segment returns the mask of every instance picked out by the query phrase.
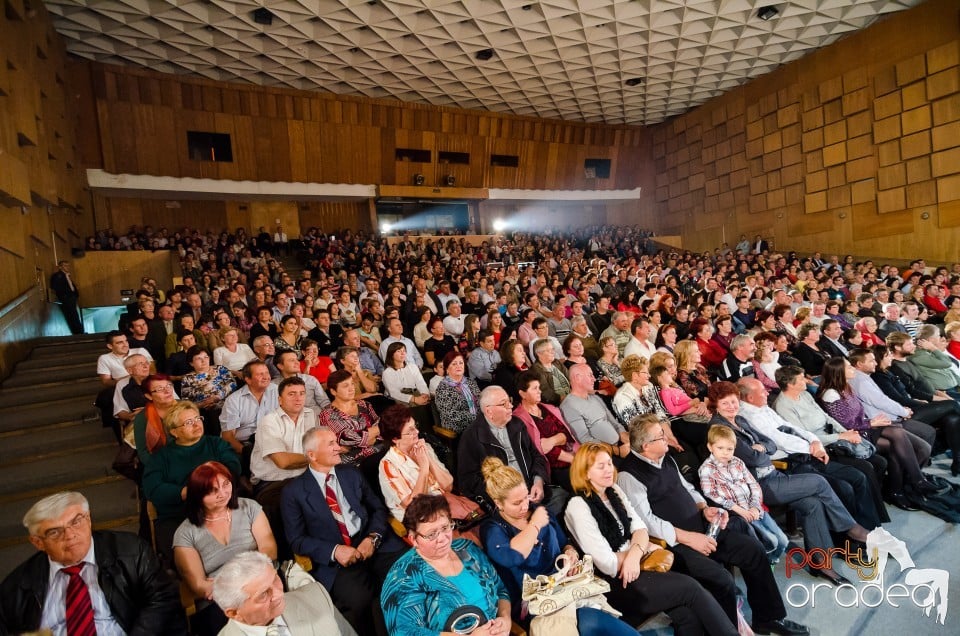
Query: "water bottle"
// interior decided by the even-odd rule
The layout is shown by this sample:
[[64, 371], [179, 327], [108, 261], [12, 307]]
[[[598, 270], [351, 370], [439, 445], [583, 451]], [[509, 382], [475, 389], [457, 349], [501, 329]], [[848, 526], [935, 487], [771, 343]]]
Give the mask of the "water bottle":
[[724, 516], [722, 512], [718, 512], [713, 521], [711, 521], [708, 527], [706, 535], [716, 541], [718, 535], [721, 528], [722, 521]]

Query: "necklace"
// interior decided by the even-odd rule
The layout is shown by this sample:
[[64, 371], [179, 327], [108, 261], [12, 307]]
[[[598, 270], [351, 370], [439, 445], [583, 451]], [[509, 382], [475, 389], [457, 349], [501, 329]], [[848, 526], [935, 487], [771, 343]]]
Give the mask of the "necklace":
[[222, 515], [212, 517], [205, 515], [205, 522], [212, 522], [221, 521], [225, 519], [231, 519], [231, 515], [228, 510], [228, 512]]

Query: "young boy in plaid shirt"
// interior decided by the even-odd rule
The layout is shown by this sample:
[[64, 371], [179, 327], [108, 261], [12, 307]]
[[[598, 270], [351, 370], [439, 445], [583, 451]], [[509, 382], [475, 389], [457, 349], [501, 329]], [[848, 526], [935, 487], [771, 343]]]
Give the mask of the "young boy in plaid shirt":
[[736, 437], [734, 432], [730, 427], [715, 425], [708, 430], [707, 446], [711, 453], [710, 457], [704, 461], [699, 470], [702, 490], [705, 496], [724, 508], [737, 514], [750, 523], [766, 551], [771, 563], [777, 563], [786, 551], [789, 540], [770, 515], [764, 512], [762, 505], [762, 494], [760, 486], [741, 460], [734, 456]]

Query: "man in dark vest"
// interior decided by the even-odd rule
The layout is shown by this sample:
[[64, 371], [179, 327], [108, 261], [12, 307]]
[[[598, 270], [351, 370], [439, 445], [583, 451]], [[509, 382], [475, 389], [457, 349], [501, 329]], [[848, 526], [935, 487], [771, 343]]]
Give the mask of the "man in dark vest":
[[[682, 477], [676, 464], [667, 454], [668, 450], [662, 426], [655, 414], [637, 417], [630, 425], [631, 451], [620, 466], [618, 482], [647, 526], [651, 535], [666, 540], [675, 556], [674, 570], [692, 576], [711, 592], [734, 622], [736, 622], [736, 585], [726, 566], [739, 566], [745, 582], [753, 619], [753, 630], [757, 634], [807, 635], [809, 629], [786, 618], [786, 610], [763, 547], [739, 517], [732, 518], [722, 509], [708, 506], [706, 500]], [[715, 540], [706, 534], [708, 525], [715, 520], [720, 520], [721, 528]]]

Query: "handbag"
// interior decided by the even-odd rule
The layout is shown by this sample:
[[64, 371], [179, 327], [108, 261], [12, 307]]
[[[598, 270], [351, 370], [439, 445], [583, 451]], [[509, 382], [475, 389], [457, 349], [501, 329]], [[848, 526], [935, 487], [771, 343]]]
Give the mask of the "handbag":
[[[136, 449], [126, 439], [126, 433], [124, 440], [120, 444], [112, 464], [112, 469], [121, 475], [139, 484], [141, 479], [140, 472], [140, 461]], [[132, 443], [132, 424], [129, 428]]]
[[826, 447], [826, 450], [831, 453], [842, 456], [860, 459], [868, 459], [874, 455], [876, 451], [876, 446], [862, 435], [860, 442], [855, 444], [847, 440], [839, 439]]
[[553, 614], [572, 604], [577, 607], [595, 606], [618, 617], [622, 614], [610, 606], [603, 595], [610, 590], [610, 583], [594, 574], [593, 558], [588, 554], [578, 561], [574, 561], [561, 553], [555, 563], [558, 570], [554, 575], [538, 575], [535, 579], [524, 573], [522, 585], [522, 599], [526, 605], [529, 614], [538, 616]]
[[462, 532], [475, 526], [487, 518], [485, 511], [475, 502], [466, 497], [444, 491], [443, 495], [447, 502], [450, 508], [451, 518], [457, 530]]
[[649, 552], [641, 561], [640, 565], [642, 571], [657, 572], [666, 572], [670, 570], [674, 562], [674, 554], [668, 550], [660, 548], [656, 548]]

